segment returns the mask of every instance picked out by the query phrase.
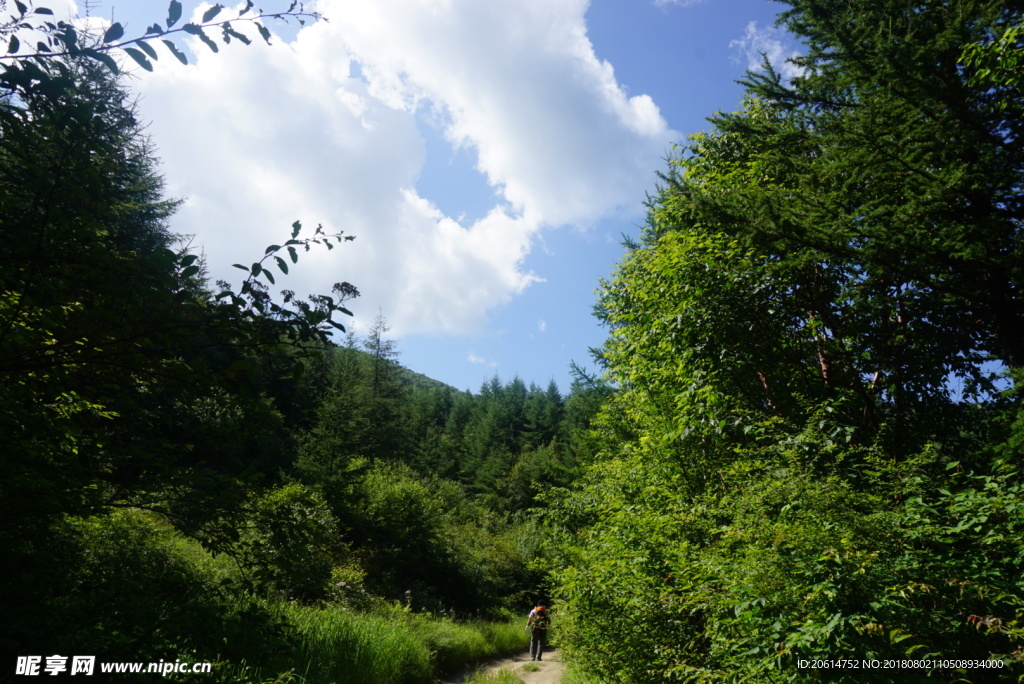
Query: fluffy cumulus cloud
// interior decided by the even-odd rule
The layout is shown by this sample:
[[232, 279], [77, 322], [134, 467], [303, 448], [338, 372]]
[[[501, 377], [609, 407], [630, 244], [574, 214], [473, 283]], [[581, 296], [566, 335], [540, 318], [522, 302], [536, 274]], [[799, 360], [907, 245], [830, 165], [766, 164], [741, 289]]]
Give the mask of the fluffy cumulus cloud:
[[[318, 7], [329, 20], [304, 27], [291, 41], [275, 40], [274, 45], [228, 46], [215, 55], [196, 45], [194, 63], [184, 67], [169, 59], [139, 80], [142, 110], [163, 161], [169, 194], [187, 199], [173, 228], [192, 235], [206, 253], [212, 277], [239, 277], [229, 264], [259, 259], [263, 246], [281, 241], [295, 219], [358, 236], [330, 252], [319, 250], [304, 255], [291, 275], [277, 283], [298, 292], [327, 291], [334, 281], [347, 280], [362, 290], [358, 310], [384, 310], [397, 334], [478, 331], [492, 308], [506, 302], [538, 279], [524, 264], [539, 231], [565, 225], [587, 225], [601, 218], [636, 209], [668, 143], [674, 138], [650, 97], [628, 96], [616, 80], [612, 66], [598, 59], [587, 37], [582, 0], [436, 0], [323, 0]], [[478, 170], [495, 192], [490, 210], [472, 223], [460, 223], [416, 191], [427, 148], [415, 114], [425, 106], [438, 115], [448, 143], [472, 151]]]
[[788, 61], [801, 54], [792, 45], [792, 38], [784, 29], [777, 27], [758, 27], [754, 20], [747, 24], [744, 37], [730, 42], [730, 47], [738, 50], [746, 64], [746, 68], [751, 71], [762, 71], [765, 56], [776, 71], [786, 80], [790, 80], [803, 74], [804, 69]]

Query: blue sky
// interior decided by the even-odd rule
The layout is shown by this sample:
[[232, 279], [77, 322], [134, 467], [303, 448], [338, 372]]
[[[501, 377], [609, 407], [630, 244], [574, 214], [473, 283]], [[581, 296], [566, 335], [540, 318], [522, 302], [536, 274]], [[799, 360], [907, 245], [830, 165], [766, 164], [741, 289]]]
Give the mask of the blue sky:
[[[735, 82], [763, 51], [781, 68], [795, 44], [771, 24], [782, 5], [762, 0], [706, 0], [699, 2], [620, 0], [324, 0], [313, 4], [329, 21], [281, 33], [272, 46], [230, 47], [215, 55], [197, 45], [189, 67], [162, 57], [154, 74], [136, 73], [141, 111], [162, 161], [169, 194], [186, 199], [172, 226], [204, 251], [212, 277], [237, 281], [242, 273], [229, 265], [259, 259], [264, 246], [283, 240], [293, 220], [356, 234], [356, 240], [330, 252], [310, 253], [278, 285], [300, 293], [325, 292], [339, 279], [354, 283], [364, 295], [352, 303], [356, 330], [365, 330], [379, 310], [390, 320], [404, 366], [471, 391], [493, 375], [568, 388], [570, 361], [593, 367], [587, 351], [605, 338], [591, 313], [599, 278], [609, 276], [622, 253], [620, 234], [635, 234], [643, 218], [642, 201], [672, 144], [703, 128], [710, 113], [736, 108], [743, 93]], [[107, 1], [94, 10], [97, 17], [114, 17], [137, 32], [166, 15], [163, 3], [131, 3], [127, 10]], [[186, 15], [209, 6], [186, 2]]]

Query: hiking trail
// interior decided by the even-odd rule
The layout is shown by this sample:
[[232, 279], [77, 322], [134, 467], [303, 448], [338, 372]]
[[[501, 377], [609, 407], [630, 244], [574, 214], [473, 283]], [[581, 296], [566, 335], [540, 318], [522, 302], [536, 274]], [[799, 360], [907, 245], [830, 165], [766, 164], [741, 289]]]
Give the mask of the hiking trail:
[[[547, 649], [543, 656], [543, 660], [535, 663], [539, 669], [533, 672], [526, 671], [522, 668], [531, 663], [529, 653], [525, 652], [506, 658], [489, 662], [477, 669], [487, 672], [497, 671], [503, 669], [510, 670], [526, 684], [559, 684], [562, 673], [562, 661], [558, 650]], [[468, 678], [468, 674], [460, 677], [446, 679], [443, 684], [459, 684]]]

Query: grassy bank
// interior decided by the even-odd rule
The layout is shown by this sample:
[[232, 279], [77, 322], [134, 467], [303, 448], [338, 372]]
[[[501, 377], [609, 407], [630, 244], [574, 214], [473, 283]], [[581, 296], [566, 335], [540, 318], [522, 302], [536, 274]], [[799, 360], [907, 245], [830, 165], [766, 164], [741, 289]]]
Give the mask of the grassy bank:
[[304, 684], [331, 684], [339, 681], [348, 684], [428, 684], [438, 677], [461, 670], [490, 658], [525, 649], [528, 641], [518, 622], [459, 621], [420, 613], [411, 613], [398, 606], [363, 614], [337, 606], [313, 607], [290, 604], [279, 607], [282, 625], [292, 636], [293, 650], [240, 664], [226, 664], [218, 669], [216, 679], [226, 682], [300, 682]]

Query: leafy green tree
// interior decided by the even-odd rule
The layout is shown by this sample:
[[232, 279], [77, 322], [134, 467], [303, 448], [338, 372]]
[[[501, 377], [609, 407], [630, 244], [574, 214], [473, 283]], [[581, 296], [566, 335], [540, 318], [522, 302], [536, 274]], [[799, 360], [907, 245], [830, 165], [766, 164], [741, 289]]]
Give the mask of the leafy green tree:
[[315, 492], [299, 484], [293, 483], [258, 495], [242, 514], [243, 519], [238, 526], [240, 537], [231, 552], [249, 577], [262, 589], [277, 592], [290, 599], [309, 601], [319, 600], [327, 596], [333, 568], [345, 560], [347, 550], [343, 546], [336, 521], [322, 497]]
[[[1021, 551], [1012, 537], [1020, 476], [1008, 426], [1018, 403], [995, 396], [987, 363], [1016, 369], [1021, 360], [1020, 219], [1019, 98], [1002, 72], [983, 72], [985, 60], [1012, 62], [1016, 43], [997, 43], [1021, 18], [1001, 2], [940, 3], [792, 0], [780, 20], [808, 46], [803, 75], [786, 84], [773, 70], [750, 75], [742, 111], [711, 117], [712, 127], [671, 160], [640, 239], [601, 289], [598, 312], [611, 331], [602, 354], [616, 392], [598, 416], [600, 457], [573, 493], [553, 507], [564, 555], [559, 572], [565, 648], [602, 676], [619, 681], [802, 681], [796, 660], [868, 653], [900, 658], [928, 653], [1002, 658], [1006, 668], [1020, 662]], [[932, 671], [941, 681], [972, 673]], [[851, 673], [832, 673], [836, 680], [858, 681]], [[951, 390], [958, 380], [967, 388], [961, 397]]]
[[[718, 215], [726, 231], [773, 250], [790, 253], [812, 247], [832, 261], [849, 262], [855, 270], [848, 277], [873, 299], [898, 306], [895, 312], [878, 312], [878, 321], [892, 320], [893, 333], [878, 325], [885, 340], [917, 325], [913, 337], [940, 339], [928, 357], [937, 371], [971, 374], [981, 352], [1015, 368], [1021, 363], [1020, 242], [1020, 139], [1019, 94], [1012, 85], [984, 79], [984, 68], [962, 55], [976, 45], [991, 46], [985, 54], [1013, 54], [1013, 39], [1002, 43], [1007, 28], [1019, 23], [1018, 12], [999, 2], [943, 3], [916, 12], [912, 3], [894, 0], [881, 3], [798, 0], [780, 15], [780, 21], [807, 43], [808, 55], [795, 59], [805, 73], [787, 86], [774, 73], [750, 76], [748, 84], [753, 101], [745, 112], [714, 118], [718, 148], [729, 165], [707, 183], [698, 200]], [[975, 322], [969, 326], [955, 324], [964, 319]]]
[[[27, 615], [41, 605], [58, 605], [62, 581], [48, 582], [62, 562], [43, 545], [75, 517], [100, 515], [118, 508], [151, 509], [220, 549], [231, 539], [213, 534], [218, 518], [241, 503], [258, 478], [274, 472], [288, 443], [281, 414], [259, 387], [257, 355], [290, 361], [289, 369], [299, 369], [295, 349], [323, 347], [337, 312], [348, 313], [333, 297], [314, 297], [305, 303], [286, 293], [284, 305], [272, 301], [261, 281], [274, 282], [273, 270], [285, 273], [303, 248], [346, 240], [318, 229], [312, 238], [302, 238], [298, 222], [284, 245], [271, 245], [250, 268], [238, 292], [226, 287], [217, 295], [206, 288], [201, 260], [178, 243], [165, 224], [178, 202], [164, 199], [153, 153], [124, 89], [101, 62], [86, 55], [17, 58], [4, 72], [0, 108], [0, 229], [7, 247], [0, 258], [0, 427], [5, 437], [0, 453], [0, 513], [3, 517], [0, 600], [13, 614]], [[4, 645], [34, 643], [52, 628], [34, 621], [4, 620]], [[11, 45], [24, 27], [14, 26]], [[72, 617], [61, 628], [76, 630]]]
[[456, 483], [419, 475], [403, 464], [379, 462], [372, 466], [360, 483], [360, 502], [354, 510], [357, 520], [351, 531], [353, 552], [361, 557], [367, 573], [367, 585], [380, 595], [393, 600], [400, 600], [418, 609], [452, 609], [461, 614], [502, 607], [507, 597], [520, 596], [538, 580], [537, 574], [527, 567], [529, 548], [521, 549], [515, 538], [517, 532], [468, 496], [463, 488]]
[[[173, 251], [165, 221], [177, 203], [157, 199], [161, 182], [124, 92], [94, 66], [80, 65], [79, 86], [51, 97], [25, 92], [21, 106], [0, 113], [3, 135], [0, 159], [2, 230], [11, 247], [2, 257], [0, 316], [1, 371], [5, 378], [3, 395], [8, 475], [20, 485], [6, 490], [2, 505], [18, 518], [57, 512], [90, 512], [96, 506], [150, 489], [159, 490], [187, 473], [208, 480], [199, 470], [180, 469], [185, 462], [223, 470], [239, 452], [228, 449], [195, 450], [211, 432], [234, 433], [233, 444], [254, 449], [276, 422], [270, 405], [243, 389], [254, 369], [244, 358], [248, 349], [282, 350], [285, 343], [321, 343], [335, 303], [299, 306], [292, 312], [269, 301], [254, 279], [265, 271], [255, 263], [239, 294], [230, 292], [216, 300], [197, 279], [201, 270], [195, 255]], [[304, 246], [297, 224], [291, 242]]]

